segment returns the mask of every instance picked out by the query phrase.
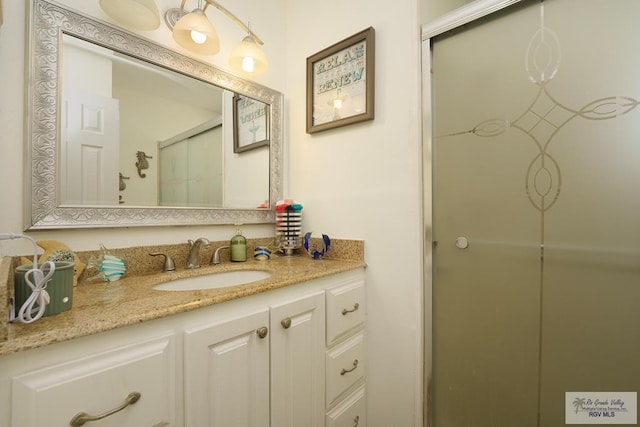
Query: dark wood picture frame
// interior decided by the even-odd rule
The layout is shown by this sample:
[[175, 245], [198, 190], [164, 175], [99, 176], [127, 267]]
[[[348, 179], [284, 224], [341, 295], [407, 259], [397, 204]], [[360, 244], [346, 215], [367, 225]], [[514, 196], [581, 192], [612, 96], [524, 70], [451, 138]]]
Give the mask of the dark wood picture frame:
[[260, 147], [269, 145], [270, 136], [269, 121], [269, 105], [256, 100], [236, 93], [233, 98], [234, 153], [240, 153]]
[[307, 117], [306, 130], [309, 134], [356, 123], [374, 119], [375, 55], [375, 31], [372, 26], [307, 58]]

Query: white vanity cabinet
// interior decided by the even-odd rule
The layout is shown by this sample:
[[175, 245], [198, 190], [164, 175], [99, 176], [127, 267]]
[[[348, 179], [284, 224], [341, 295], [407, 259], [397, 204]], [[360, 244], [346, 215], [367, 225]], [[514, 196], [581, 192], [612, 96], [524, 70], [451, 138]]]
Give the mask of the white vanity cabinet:
[[185, 405], [185, 425], [190, 427], [221, 426], [250, 427], [269, 427], [269, 338], [268, 334], [269, 312], [266, 308], [228, 320], [185, 331], [184, 340], [185, 359], [184, 363]]
[[326, 293], [327, 321], [326, 380], [325, 393], [327, 414], [326, 415], [326, 427], [366, 427], [365, 375], [366, 367], [366, 354], [364, 338], [365, 316], [365, 284], [363, 278], [360, 278], [327, 288]]
[[[50, 426], [67, 426], [79, 412], [98, 417], [113, 413], [85, 426], [152, 427], [283, 427], [364, 426], [364, 270], [360, 268], [162, 318], [38, 348], [0, 356], [0, 425], [9, 427]], [[131, 393], [141, 393], [136, 403], [124, 404]], [[351, 369], [355, 358], [358, 367], [341, 376], [341, 369]]]
[[345, 398], [327, 413], [327, 422], [326, 427], [362, 427], [366, 426], [366, 411], [365, 388], [364, 384]]
[[29, 371], [13, 377], [11, 383], [11, 426], [29, 427], [44, 426], [70, 426], [90, 425], [99, 420], [99, 425], [104, 427], [174, 425], [176, 401], [175, 384], [176, 367], [174, 337], [168, 335], [76, 358], [39, 369]]
[[185, 420], [188, 427], [271, 427], [322, 427], [324, 410], [324, 291], [315, 292], [282, 302], [273, 302], [268, 306], [232, 319], [205, 325], [185, 332]]
[[325, 363], [324, 355], [325, 325], [325, 296], [323, 290], [299, 299], [271, 306], [270, 312], [271, 350], [271, 427], [322, 427], [324, 411]]

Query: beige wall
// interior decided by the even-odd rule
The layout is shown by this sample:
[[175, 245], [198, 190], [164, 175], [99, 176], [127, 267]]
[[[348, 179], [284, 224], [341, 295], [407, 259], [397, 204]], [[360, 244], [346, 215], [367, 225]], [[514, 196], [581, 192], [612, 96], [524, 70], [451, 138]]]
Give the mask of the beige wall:
[[[304, 203], [306, 228], [316, 234], [364, 239], [367, 268], [368, 333], [366, 337], [368, 353], [368, 426], [379, 427], [420, 425], [414, 419], [420, 415], [421, 357], [421, 188], [420, 36], [418, 1], [343, 0], [290, 0], [286, 2], [287, 24], [286, 60], [290, 162], [290, 193]], [[370, 26], [376, 29], [376, 51], [375, 120], [308, 135], [305, 129], [306, 78], [305, 69], [307, 57]]]
[[427, 23], [445, 14], [474, 1], [475, 0], [420, 0], [423, 6], [421, 10], [421, 23]]

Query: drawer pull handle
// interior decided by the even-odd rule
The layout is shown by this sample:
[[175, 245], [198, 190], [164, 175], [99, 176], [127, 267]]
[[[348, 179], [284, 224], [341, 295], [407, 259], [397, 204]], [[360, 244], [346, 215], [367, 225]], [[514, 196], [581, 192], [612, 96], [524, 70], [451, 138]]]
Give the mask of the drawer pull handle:
[[93, 415], [93, 416], [83, 412], [78, 413], [72, 418], [70, 422], [70, 426], [75, 427], [81, 426], [88, 422], [100, 420], [123, 410], [130, 405], [134, 404], [141, 398], [141, 394], [138, 392], [131, 392], [127, 397], [122, 405], [118, 407], [99, 415]]
[[264, 326], [259, 328], [256, 331], [257, 334], [260, 339], [264, 339], [267, 336], [268, 332], [268, 328]]
[[342, 311], [342, 315], [346, 315], [353, 312], [357, 311], [359, 308], [359, 303], [355, 303], [353, 307], [354, 308], [350, 310], [344, 309]]
[[340, 373], [341, 376], [345, 375], [345, 374], [353, 371], [357, 368], [358, 364], [358, 360], [356, 359], [354, 359], [352, 366], [352, 368], [347, 370], [348, 369], [342, 369]]
[[354, 418], [354, 422], [353, 427], [357, 427], [359, 423], [359, 416], [357, 416]]
[[281, 322], [281, 324], [284, 329], [288, 329], [291, 325], [291, 320], [288, 316], [287, 318], [284, 318]]

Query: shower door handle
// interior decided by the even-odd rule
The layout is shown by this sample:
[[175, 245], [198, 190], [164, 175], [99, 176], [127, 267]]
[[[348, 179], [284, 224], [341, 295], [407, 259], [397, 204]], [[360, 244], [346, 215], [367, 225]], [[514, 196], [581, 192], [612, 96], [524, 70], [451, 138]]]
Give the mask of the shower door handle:
[[469, 242], [467, 238], [463, 236], [456, 238], [455, 243], [456, 247], [460, 249], [464, 249], [468, 248], [469, 244]]

